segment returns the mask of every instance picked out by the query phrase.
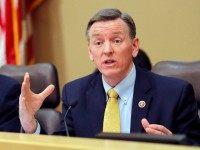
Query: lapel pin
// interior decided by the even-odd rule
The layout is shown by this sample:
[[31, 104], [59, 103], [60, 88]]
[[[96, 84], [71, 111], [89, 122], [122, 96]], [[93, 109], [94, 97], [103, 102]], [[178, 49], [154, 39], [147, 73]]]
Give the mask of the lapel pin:
[[139, 101], [138, 105], [140, 108], [144, 108], [146, 106], [146, 102], [144, 100], [140, 100], [142, 101]]

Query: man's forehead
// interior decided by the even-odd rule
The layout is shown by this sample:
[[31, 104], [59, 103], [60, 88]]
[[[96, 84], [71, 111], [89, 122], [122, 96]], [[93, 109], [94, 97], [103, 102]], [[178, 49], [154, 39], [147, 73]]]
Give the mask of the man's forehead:
[[[114, 31], [109, 33], [112, 35], [120, 35], [125, 33], [121, 31], [120, 31]], [[97, 32], [93, 32], [89, 35], [91, 35], [91, 37], [96, 37], [101, 35], [101, 33]]]
[[128, 27], [124, 21], [120, 19], [115, 19], [117, 20], [101, 21], [95, 22], [91, 27], [89, 31], [90, 36], [97, 36], [102, 33], [109, 32], [109, 33], [114, 35], [123, 34], [127, 32], [128, 31]]

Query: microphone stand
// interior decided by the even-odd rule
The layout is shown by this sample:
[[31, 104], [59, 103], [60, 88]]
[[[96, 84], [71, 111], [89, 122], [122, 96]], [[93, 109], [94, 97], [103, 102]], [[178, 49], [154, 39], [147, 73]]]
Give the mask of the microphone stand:
[[68, 126], [67, 125], [67, 119], [66, 118], [71, 108], [73, 108], [77, 105], [77, 101], [74, 101], [70, 103], [69, 107], [68, 107], [66, 112], [64, 116], [64, 123], [67, 137], [68, 136], [69, 136]]
[[69, 136], [69, 133], [66, 119], [67, 116], [69, 111], [72, 107], [71, 105], [70, 105], [67, 110], [64, 116], [64, 121], [66, 133], [67, 136]]

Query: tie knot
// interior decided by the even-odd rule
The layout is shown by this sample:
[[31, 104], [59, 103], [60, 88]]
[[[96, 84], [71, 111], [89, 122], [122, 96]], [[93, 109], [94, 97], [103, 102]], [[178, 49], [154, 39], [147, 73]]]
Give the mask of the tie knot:
[[113, 98], [117, 99], [118, 97], [118, 93], [112, 88], [107, 92], [109, 93], [107, 93], [109, 98]]

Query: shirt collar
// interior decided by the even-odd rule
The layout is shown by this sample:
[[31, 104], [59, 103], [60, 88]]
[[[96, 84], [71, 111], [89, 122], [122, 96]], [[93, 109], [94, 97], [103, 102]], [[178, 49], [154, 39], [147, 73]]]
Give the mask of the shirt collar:
[[[135, 81], [136, 76], [136, 72], [135, 65], [133, 64], [131, 69], [127, 76], [120, 82], [114, 87], [114, 88], [118, 94], [120, 98], [125, 103], [129, 98], [133, 92]], [[107, 93], [110, 88], [112, 88], [104, 79], [102, 76], [103, 86], [106, 93]]]

